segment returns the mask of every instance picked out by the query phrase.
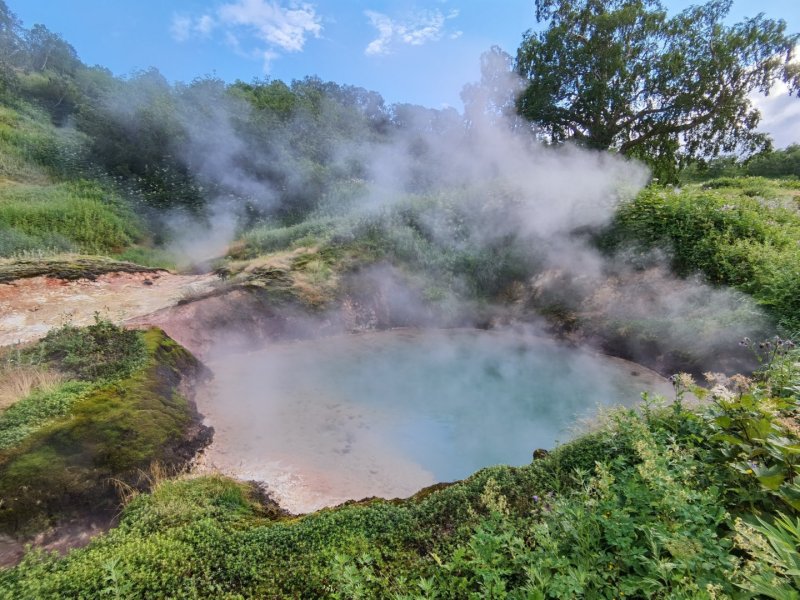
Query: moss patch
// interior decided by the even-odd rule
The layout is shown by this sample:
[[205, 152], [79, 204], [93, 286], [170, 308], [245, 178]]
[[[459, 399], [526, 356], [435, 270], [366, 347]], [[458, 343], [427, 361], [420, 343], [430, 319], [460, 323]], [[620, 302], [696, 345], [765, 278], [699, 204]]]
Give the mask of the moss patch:
[[196, 416], [192, 406], [177, 390], [182, 378], [198, 372], [200, 365], [193, 356], [156, 328], [141, 334], [147, 350], [147, 358], [143, 365], [127, 377], [92, 389], [74, 402], [69, 413], [28, 436], [16, 447], [0, 452], [0, 530], [19, 532], [30, 523], [53, 519], [63, 514], [107, 506], [116, 501], [111, 478], [136, 486], [138, 469], [146, 469], [153, 460], [174, 466], [185, 459], [182, 447], [186, 442], [185, 432]]

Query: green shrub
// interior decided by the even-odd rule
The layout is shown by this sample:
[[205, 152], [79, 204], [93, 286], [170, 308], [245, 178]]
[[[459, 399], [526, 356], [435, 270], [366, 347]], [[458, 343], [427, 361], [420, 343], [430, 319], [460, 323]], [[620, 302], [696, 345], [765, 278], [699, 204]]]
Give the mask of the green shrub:
[[800, 177], [800, 144], [794, 144], [789, 146], [785, 149], [755, 156], [746, 164], [746, 172], [750, 175], [769, 177], [782, 177], [789, 176]]
[[609, 232], [603, 241], [606, 248], [619, 248], [631, 244], [646, 248], [666, 248], [670, 250], [674, 269], [683, 276], [701, 271], [712, 283], [733, 286], [751, 295], [791, 331], [800, 330], [800, 213], [783, 201], [780, 188], [761, 180], [755, 182], [745, 179], [722, 179], [705, 184], [703, 189], [692, 187], [682, 190], [648, 188], [633, 201], [621, 207]]
[[693, 164], [681, 173], [681, 181], [700, 181], [718, 178], [737, 178], [742, 176], [795, 178], [800, 177], [800, 144], [793, 144], [784, 149], [758, 154], [743, 162], [738, 161], [736, 157], [728, 156], [716, 158], [703, 165]]
[[52, 330], [30, 352], [36, 354], [40, 359], [54, 362], [60, 369], [81, 380], [88, 381], [102, 379], [112, 379], [125, 377], [141, 366], [147, 356], [145, 345], [139, 332], [122, 328], [96, 317], [96, 323], [83, 329], [68, 325]]
[[322, 243], [329, 237], [337, 223], [337, 219], [326, 217], [308, 219], [298, 224], [284, 227], [279, 225], [262, 225], [249, 230], [243, 235], [242, 240], [246, 246], [249, 255], [256, 255], [260, 253], [268, 253], [290, 248], [294, 244], [303, 239], [312, 238], [317, 243]]

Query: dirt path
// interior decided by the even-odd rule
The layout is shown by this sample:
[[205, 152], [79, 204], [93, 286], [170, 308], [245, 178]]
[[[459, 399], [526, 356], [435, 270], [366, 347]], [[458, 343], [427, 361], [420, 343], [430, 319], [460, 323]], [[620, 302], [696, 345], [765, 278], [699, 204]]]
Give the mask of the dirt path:
[[43, 277], [20, 279], [7, 284], [0, 284], [0, 346], [32, 341], [43, 337], [49, 330], [68, 322], [77, 326], [92, 324], [95, 314], [117, 323], [125, 322], [174, 305], [183, 298], [208, 291], [220, 279], [215, 275], [181, 275], [162, 272], [158, 273], [111, 273], [99, 276], [95, 281], [84, 280], [68, 281]]

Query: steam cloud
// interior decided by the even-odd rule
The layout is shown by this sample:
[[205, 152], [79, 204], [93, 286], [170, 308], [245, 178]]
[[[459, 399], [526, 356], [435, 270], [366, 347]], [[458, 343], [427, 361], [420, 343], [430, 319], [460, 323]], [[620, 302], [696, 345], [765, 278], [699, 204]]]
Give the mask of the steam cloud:
[[[467, 216], [455, 240], [452, 228], [440, 227], [441, 210], [422, 217], [428, 235], [451, 247], [462, 243], [493, 248], [510, 239], [528, 249], [540, 272], [530, 284], [527, 300], [534, 305], [557, 303], [596, 317], [599, 322], [614, 323], [654, 320], [662, 324], [648, 339], [618, 339], [616, 350], [640, 360], [655, 352], [709, 356], [734, 353], [738, 337], [757, 337], [767, 324], [758, 310], [742, 294], [710, 287], [698, 278], [678, 281], [667, 270], [668, 247], [635, 269], [624, 256], [604, 257], [588, 242], [586, 234], [609, 223], [619, 202], [633, 197], [648, 181], [650, 175], [643, 165], [615, 155], [568, 146], [553, 148], [540, 144], [530, 126], [513, 116], [513, 99], [523, 85], [510, 70], [506, 55], [493, 51], [482, 56], [482, 82], [464, 87], [465, 114], [450, 109], [434, 110], [405, 105], [394, 107], [394, 126], [386, 135], [371, 135], [362, 122], [348, 137], [321, 146], [332, 169], [356, 171], [367, 191], [345, 208], [352, 215], [369, 215], [390, 208], [411, 194], [462, 193]], [[173, 150], [185, 162], [197, 182], [213, 191], [205, 222], [176, 212], [165, 220], [176, 234], [172, 249], [182, 253], [186, 262], [202, 262], [222, 253], [251, 207], [268, 212], [282, 209], [287, 197], [315, 204], [320, 191], [311, 168], [287, 155], [286, 149], [297, 136], [313, 136], [315, 124], [341, 118], [334, 103], [322, 103], [319, 115], [297, 114], [285, 126], [252, 132], [245, 125], [257, 122], [248, 103], [227, 94], [221, 82], [210, 81], [181, 88], [170, 97], [181, 134]], [[164, 91], [143, 86], [137, 92], [109, 97], [108, 106], [122, 118], [132, 118]], [[713, 367], [742, 368], [742, 361]], [[484, 197], [475, 203], [475, 190], [483, 190]], [[386, 287], [397, 286], [394, 275]], [[327, 207], [341, 213], [344, 207]]]
[[[416, 228], [445, 248], [469, 247], [485, 254], [512, 244], [534, 267], [534, 276], [511, 291], [511, 314], [528, 321], [534, 310], [556, 306], [584, 317], [582, 343], [594, 336], [617, 352], [664, 371], [677, 361], [700, 369], [731, 370], [747, 364], [735, 354], [740, 336], [757, 337], [767, 322], [753, 304], [740, 293], [708, 286], [700, 278], [675, 279], [668, 270], [669, 248], [645, 256], [603, 255], [591, 244], [591, 235], [609, 223], [619, 202], [633, 197], [649, 180], [649, 172], [641, 165], [618, 156], [571, 147], [549, 148], [540, 143], [529, 126], [513, 117], [513, 99], [520, 86], [497, 53], [483, 57], [483, 83], [464, 88], [465, 113], [396, 105], [389, 133], [377, 135], [356, 123], [350, 137], [321, 146], [331, 170], [349, 174], [364, 192], [337, 206], [335, 197], [320, 201], [314, 170], [286, 154], [293, 140], [313, 135], [316, 124], [341, 117], [335, 105], [322, 105], [320, 115], [297, 115], [282, 127], [253, 132], [244, 125], [259, 122], [247, 104], [229, 96], [221, 85], [192, 86], [171, 97], [182, 134], [173, 150], [191, 170], [194, 180], [211, 191], [207, 220], [176, 213], [166, 219], [175, 233], [174, 247], [189, 261], [205, 260], [220, 252], [233, 240], [252, 207], [267, 213], [285, 210], [289, 201], [317, 205], [323, 214], [364, 221], [402, 206], [410, 197], [447, 199], [416, 216]], [[357, 386], [375, 385], [374, 397], [390, 397], [392, 407], [408, 400], [410, 394], [384, 394], [379, 386], [420, 376], [416, 373], [395, 373], [397, 358], [390, 355], [383, 366], [391, 373], [369, 373], [359, 380], [356, 365], [321, 364], [298, 347], [299, 358], [280, 359], [287, 347], [242, 353], [254, 341], [244, 333], [261, 328], [269, 310], [251, 297], [240, 299], [248, 314], [236, 315], [233, 300], [218, 297], [177, 308], [183, 323], [214, 321], [203, 317], [203, 310], [224, 314], [205, 357], [217, 374], [217, 390], [197, 403], [218, 430], [215, 443], [206, 454], [211, 466], [242, 478], [264, 480], [290, 508], [305, 510], [369, 494], [406, 495], [437, 478], [420, 465], [389, 449], [370, 409], [334, 397], [326, 382], [355, 377]], [[317, 317], [284, 312], [279, 328], [293, 337], [371, 328], [378, 324], [440, 327], [443, 322], [398, 265], [380, 264], [368, 267], [342, 284], [346, 297], [343, 306]], [[609, 369], [580, 367], [565, 377], [617, 400]], [[500, 416], [512, 408], [490, 403], [480, 406], [498, 419], [481, 414], [466, 429], [482, 428], [490, 439], [507, 435], [511, 428]], [[577, 389], [551, 392], [561, 413], [584, 410], [588, 395]], [[527, 353], [551, 356], [555, 346], [540, 336], [543, 325], [535, 323], [523, 334]], [[501, 378], [513, 361], [500, 358], [481, 362], [471, 375]], [[134, 115], [152, 100], [135, 94], [111, 102], [121, 115]], [[587, 350], [559, 348], [559, 376]], [[370, 309], [348, 323], [346, 303], [358, 303], [362, 297]], [[437, 343], [438, 353], [458, 355], [463, 350], [443, 336]], [[330, 336], [325, 343], [331, 358], [346, 354], [346, 346]], [[298, 395], [286, 383], [309, 385], [311, 368], [321, 384]], [[521, 434], [522, 458], [496, 458], [490, 460], [524, 460], [526, 444], [534, 443], [529, 432]], [[445, 403], [442, 409], [458, 417], [464, 407]], [[433, 457], [441, 440], [426, 436]], [[456, 366], [453, 385], [465, 376]], [[470, 303], [455, 293], [455, 303]], [[640, 369], [624, 363], [620, 370]]]

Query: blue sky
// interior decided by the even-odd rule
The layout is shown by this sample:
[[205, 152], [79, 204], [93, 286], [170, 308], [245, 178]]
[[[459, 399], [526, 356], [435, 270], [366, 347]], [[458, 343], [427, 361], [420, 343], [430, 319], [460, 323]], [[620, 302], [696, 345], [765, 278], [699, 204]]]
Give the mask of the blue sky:
[[[154, 65], [171, 81], [185, 81], [212, 73], [228, 81], [268, 76], [288, 81], [314, 74], [326, 80], [361, 86], [381, 93], [388, 102], [410, 102], [435, 107], [450, 105], [461, 108], [459, 93], [465, 83], [479, 79], [478, 56], [495, 43], [513, 55], [525, 30], [536, 27], [533, 0], [346, 0], [147, 0], [127, 1], [90, 0], [6, 0], [27, 27], [40, 22], [72, 43], [85, 63], [104, 65], [120, 76]], [[730, 19], [735, 20], [763, 11], [769, 17], [786, 19], [791, 31], [800, 31], [800, 2], [796, 0], [735, 0]], [[678, 10], [694, 3], [689, 0], [665, 0], [669, 9]]]

